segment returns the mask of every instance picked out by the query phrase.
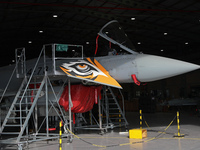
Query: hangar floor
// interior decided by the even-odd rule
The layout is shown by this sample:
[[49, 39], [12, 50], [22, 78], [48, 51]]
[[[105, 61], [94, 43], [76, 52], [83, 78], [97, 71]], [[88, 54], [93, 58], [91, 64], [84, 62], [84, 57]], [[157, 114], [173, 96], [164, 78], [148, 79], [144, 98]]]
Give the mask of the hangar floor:
[[[114, 150], [122, 149], [127, 150], [131, 149], [140, 150], [185, 150], [194, 150], [199, 149], [200, 145], [200, 118], [196, 115], [189, 112], [184, 111], [184, 112], [180, 111], [180, 133], [186, 135], [181, 138], [175, 138], [174, 135], [178, 133], [176, 115], [175, 110], [170, 112], [162, 113], [143, 113], [143, 128], [147, 130], [147, 138], [139, 139], [129, 139], [127, 134], [119, 134], [121, 133], [125, 133], [126, 129], [122, 128], [116, 128], [113, 130], [109, 130], [107, 134], [102, 135], [98, 134], [96, 130], [95, 132], [89, 131], [79, 131], [71, 144], [66, 143], [67, 139], [63, 138], [62, 149], [65, 150], [92, 150], [94, 149], [101, 150], [105, 149]], [[58, 139], [53, 141], [49, 141], [49, 144], [47, 144], [47, 141], [31, 143], [24, 149], [35, 150], [54, 150], [59, 149], [59, 143]], [[136, 112], [132, 112], [130, 113], [126, 113], [127, 119], [129, 123], [128, 129], [139, 128], [139, 114]], [[16, 147], [5, 145], [0, 147], [2, 149], [9, 150], [18, 149]], [[145, 121], [146, 121], [149, 127], [146, 126]], [[172, 124], [169, 126], [170, 122]]]

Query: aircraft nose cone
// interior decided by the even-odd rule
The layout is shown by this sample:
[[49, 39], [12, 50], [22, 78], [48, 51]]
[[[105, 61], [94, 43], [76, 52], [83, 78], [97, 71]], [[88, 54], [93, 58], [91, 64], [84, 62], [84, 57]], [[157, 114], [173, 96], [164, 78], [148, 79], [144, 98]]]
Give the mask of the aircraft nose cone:
[[141, 82], [146, 82], [158, 80], [162, 79], [167, 78], [181, 74], [195, 70], [200, 68], [200, 66], [195, 64], [189, 63], [182, 61], [177, 60], [163, 57], [151, 55], [142, 54], [138, 54], [138, 55], [135, 60], [137, 67], [138, 74], [136, 75], [138, 80]]

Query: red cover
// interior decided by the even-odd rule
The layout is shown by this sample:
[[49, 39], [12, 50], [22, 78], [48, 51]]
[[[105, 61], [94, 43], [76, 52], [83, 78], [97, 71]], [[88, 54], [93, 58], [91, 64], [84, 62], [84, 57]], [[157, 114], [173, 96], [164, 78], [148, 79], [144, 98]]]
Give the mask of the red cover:
[[[71, 85], [71, 97], [73, 105], [73, 107], [71, 109], [72, 112], [75, 113], [83, 113], [91, 110], [93, 107], [95, 100], [98, 96], [100, 100], [101, 98], [101, 92], [102, 86], [85, 86], [81, 84], [79, 85]], [[68, 94], [68, 86], [66, 86], [60, 98], [59, 103], [60, 105], [64, 107], [65, 111], [68, 111], [69, 107]], [[96, 89], [96, 93], [95, 91]]]

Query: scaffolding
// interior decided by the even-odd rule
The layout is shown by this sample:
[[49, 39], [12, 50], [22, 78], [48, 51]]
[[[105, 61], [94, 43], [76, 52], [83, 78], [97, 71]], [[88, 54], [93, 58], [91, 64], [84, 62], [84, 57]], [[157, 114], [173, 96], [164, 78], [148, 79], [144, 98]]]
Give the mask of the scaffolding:
[[[48, 123], [54, 121], [58, 123], [62, 120], [65, 126], [69, 131], [73, 131], [75, 129], [89, 129], [100, 130], [102, 134], [109, 129], [113, 129], [115, 127], [127, 126], [128, 123], [125, 117], [124, 100], [122, 99], [122, 110], [115, 95], [110, 87], [106, 86], [103, 87], [103, 99], [98, 101], [98, 118], [93, 115], [92, 110], [90, 112], [90, 123], [88, 124], [83, 114], [77, 114], [87, 125], [87, 126], [77, 123], [78, 126], [73, 127], [73, 122], [71, 109], [73, 105], [71, 98], [70, 89], [72, 79], [65, 74], [59, 67], [65, 62], [71, 59], [76, 59], [78, 60], [83, 59], [83, 45], [59, 44], [48, 44], [43, 46], [39, 56], [37, 59], [26, 62], [25, 52], [25, 48], [16, 49], [16, 65], [3, 94], [5, 94], [9, 86], [11, 78], [15, 78], [15, 80], [20, 80], [21, 84], [17, 93], [1, 126], [0, 131], [0, 135], [11, 135], [16, 137], [0, 140], [0, 144], [13, 144], [18, 145], [18, 149], [21, 150], [23, 146], [29, 143], [43, 140], [58, 139], [60, 134], [56, 133], [51, 133], [52, 126]], [[69, 100], [69, 111], [65, 112], [58, 102], [63, 90], [66, 85], [68, 86]], [[67, 132], [61, 136], [64, 137], [68, 137], [68, 142], [72, 142], [73, 138], [72, 132]], [[32, 124], [32, 129], [30, 132], [30, 121]], [[14, 119], [16, 123], [11, 123], [9, 122]], [[44, 116], [42, 121], [39, 116]], [[14, 72], [16, 72], [16, 77], [14, 76]], [[13, 132], [13, 127], [15, 127], [15, 131]], [[13, 113], [17, 114], [13, 117]], [[2, 101], [3, 95], [0, 101]]]
[[[98, 101], [97, 108], [95, 109], [90, 110], [89, 114], [89, 121], [87, 120], [85, 116], [88, 116], [86, 113], [77, 114], [76, 118], [81, 118], [78, 120], [76, 119], [76, 126], [73, 128], [76, 130], [99, 130], [101, 135], [102, 134], [107, 133], [108, 129], [113, 129], [117, 127], [123, 127], [127, 128], [128, 124], [128, 123], [125, 116], [124, 101], [124, 99], [120, 89], [119, 90], [118, 88], [121, 99], [120, 101], [121, 105], [120, 107], [119, 100], [114, 93], [111, 87], [107, 86], [103, 86], [102, 93], [102, 97], [101, 101], [98, 97]], [[79, 120], [82, 120], [82, 122], [80, 121]]]
[[[83, 46], [79, 45], [63, 44], [47, 44], [49, 45], [44, 45], [38, 58], [35, 62], [33, 61], [26, 65], [25, 48], [16, 49], [16, 64], [15, 68], [12, 72], [16, 72], [16, 80], [23, 80], [18, 91], [1, 126], [0, 133], [2, 135], [11, 135], [16, 137], [12, 138], [5, 139], [0, 141], [1, 144], [17, 144], [19, 150], [21, 150], [23, 145], [32, 142], [43, 140], [54, 139], [59, 138], [59, 134], [50, 133], [49, 120], [51, 115], [50, 113], [53, 109], [53, 113], [57, 115], [57, 120], [62, 120], [69, 130], [72, 130], [72, 125], [71, 110], [67, 115], [63, 110], [58, 103], [60, 93], [61, 93], [66, 82], [68, 82], [68, 86], [70, 87], [70, 78], [66, 79], [66, 75], [59, 70], [60, 64], [66, 60], [71, 58], [70, 54], [71, 55], [75, 55], [73, 53], [75, 50], [77, 56], [72, 59], [83, 59]], [[54, 87], [54, 81], [59, 81], [57, 80], [64, 79], [62, 85], [59, 85], [60, 91], [56, 93]], [[39, 105], [43, 112], [44, 118], [39, 127], [38, 121]], [[72, 143], [73, 135], [69, 133], [61, 135], [64, 137], [68, 137], [70, 142]], [[34, 125], [31, 134], [29, 128], [30, 124], [30, 119]], [[10, 83], [9, 82], [3, 94], [1, 101], [8, 88]], [[11, 81], [15, 77], [13, 73], [9, 81]], [[9, 120], [13, 120], [14, 119], [16, 123], [10, 123]], [[49, 98], [49, 93], [50, 93], [53, 98]], [[43, 128], [44, 123], [46, 131], [45, 132]], [[13, 117], [12, 113], [18, 114]], [[15, 132], [13, 132], [13, 127], [15, 127]], [[71, 104], [69, 107], [72, 108]]]

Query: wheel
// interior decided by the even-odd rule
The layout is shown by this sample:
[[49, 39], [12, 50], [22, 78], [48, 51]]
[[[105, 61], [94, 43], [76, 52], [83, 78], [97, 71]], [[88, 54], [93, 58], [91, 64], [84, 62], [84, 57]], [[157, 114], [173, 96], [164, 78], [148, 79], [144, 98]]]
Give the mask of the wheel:
[[102, 135], [104, 135], [105, 131], [104, 133], [104, 129], [103, 128], [99, 134]]
[[67, 143], [72, 143], [73, 141], [73, 137], [70, 135], [68, 138]]
[[22, 148], [23, 144], [18, 144], [18, 150], [22, 150]]

